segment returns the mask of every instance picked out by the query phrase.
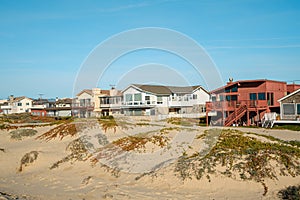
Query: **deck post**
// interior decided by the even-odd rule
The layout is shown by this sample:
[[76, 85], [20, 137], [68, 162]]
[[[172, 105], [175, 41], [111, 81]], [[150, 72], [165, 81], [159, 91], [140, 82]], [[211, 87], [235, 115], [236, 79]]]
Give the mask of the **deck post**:
[[208, 126], [208, 111], [206, 111], [206, 126]]
[[249, 117], [250, 114], [250, 113], [247, 107], [247, 126], [250, 126], [250, 118], [249, 120], [250, 116]]

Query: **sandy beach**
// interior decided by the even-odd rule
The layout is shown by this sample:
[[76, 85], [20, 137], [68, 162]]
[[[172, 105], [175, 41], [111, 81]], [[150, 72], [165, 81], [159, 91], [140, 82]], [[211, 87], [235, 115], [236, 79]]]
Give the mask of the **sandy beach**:
[[[34, 127], [38, 134], [28, 137], [24, 137], [20, 140], [11, 139], [11, 130], [0, 130], [0, 148], [4, 149], [0, 153], [0, 193], [1, 191], [0, 199], [39, 199], [43, 200], [60, 199], [84, 200], [93, 199], [278, 199], [277, 192], [287, 186], [300, 184], [300, 180], [299, 176], [278, 176], [276, 180], [268, 179], [264, 180], [268, 188], [267, 192], [264, 196], [264, 189], [261, 183], [251, 180], [242, 180], [230, 178], [218, 173], [212, 174], [209, 180], [205, 177], [198, 180], [194, 178], [182, 181], [174, 171], [176, 163], [176, 158], [164, 166], [159, 168], [153, 173], [131, 173], [120, 170], [116, 175], [109, 168], [103, 167], [100, 163], [92, 164], [91, 157], [84, 160], [70, 160], [62, 163], [57, 167], [50, 169], [53, 164], [67, 156], [71, 152], [65, 148], [80, 135], [67, 136], [62, 139], [56, 138], [47, 141], [36, 138], [57, 126]], [[175, 125], [157, 124], [152, 125], [148, 124], [143, 126], [129, 125], [133, 127], [126, 130], [119, 127], [115, 131], [112, 129], [105, 132], [107, 139], [110, 143], [126, 136], [132, 132], [137, 132], [144, 133], [171, 127]], [[300, 132], [284, 130], [276, 130], [257, 128], [233, 128], [233, 130], [239, 130], [245, 132], [251, 132], [257, 135], [263, 135], [272, 136], [281, 140], [296, 140], [300, 141]], [[39, 152], [36, 160], [19, 170], [22, 157], [27, 153], [33, 151]], [[202, 135], [209, 128], [192, 126], [193, 127], [181, 127], [188, 133], [194, 132], [196, 136]], [[140, 154], [144, 154], [159, 150], [159, 146], [153, 143], [148, 142], [142, 152], [133, 149]], [[195, 138], [186, 150], [188, 154], [199, 149], [201, 145], [201, 140]], [[167, 134], [170, 140], [174, 140], [177, 131], [172, 130]]]

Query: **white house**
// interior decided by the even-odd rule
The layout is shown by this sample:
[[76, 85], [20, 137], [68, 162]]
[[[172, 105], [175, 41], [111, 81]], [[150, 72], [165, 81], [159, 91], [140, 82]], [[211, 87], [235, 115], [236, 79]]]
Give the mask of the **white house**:
[[8, 114], [21, 113], [30, 112], [32, 107], [32, 104], [33, 100], [29, 98], [24, 96], [20, 97], [14, 97], [12, 94], [9, 98], [9, 100], [5, 104], [1, 106], [1, 110], [3, 111], [3, 114]]
[[205, 102], [209, 100], [209, 93], [204, 89], [200, 86], [190, 86], [184, 87], [172, 86], [150, 85], [144, 85], [132, 84], [122, 91], [123, 95], [123, 104], [122, 108], [125, 115], [181, 115], [194, 114], [198, 115], [202, 113], [204, 117], [205, 111]]

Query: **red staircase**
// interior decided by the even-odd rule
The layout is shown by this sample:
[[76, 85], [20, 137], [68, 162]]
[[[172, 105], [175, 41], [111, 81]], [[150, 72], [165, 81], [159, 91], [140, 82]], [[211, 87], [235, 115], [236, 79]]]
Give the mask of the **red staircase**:
[[229, 115], [225, 120], [224, 126], [231, 126], [234, 122], [238, 120], [242, 117], [243, 117], [247, 110], [247, 106], [244, 104], [242, 105], [240, 105], [239, 108]]

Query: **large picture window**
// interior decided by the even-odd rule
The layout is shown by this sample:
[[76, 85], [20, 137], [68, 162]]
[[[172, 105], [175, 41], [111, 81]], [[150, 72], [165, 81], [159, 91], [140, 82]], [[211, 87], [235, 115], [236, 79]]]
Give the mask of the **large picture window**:
[[283, 104], [283, 114], [286, 115], [295, 115], [295, 108], [294, 104]]
[[134, 101], [142, 101], [142, 97], [141, 93], [136, 93], [138, 94], [134, 94]]
[[126, 102], [128, 102], [132, 101], [132, 94], [126, 94], [125, 97]]
[[300, 104], [297, 104], [297, 115], [300, 115]]

